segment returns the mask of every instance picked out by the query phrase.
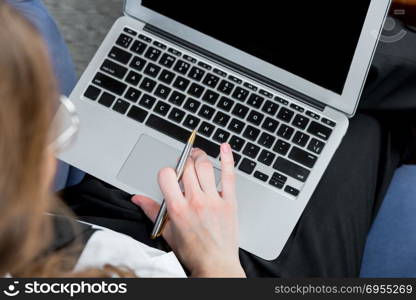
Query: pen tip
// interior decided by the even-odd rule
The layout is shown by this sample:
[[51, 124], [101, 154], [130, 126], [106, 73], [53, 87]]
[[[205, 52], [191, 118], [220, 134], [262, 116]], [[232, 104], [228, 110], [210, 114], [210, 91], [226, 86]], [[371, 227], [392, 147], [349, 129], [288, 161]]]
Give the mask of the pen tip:
[[189, 144], [193, 144], [195, 140], [196, 136], [196, 130], [193, 130], [191, 136], [189, 138], [188, 142]]

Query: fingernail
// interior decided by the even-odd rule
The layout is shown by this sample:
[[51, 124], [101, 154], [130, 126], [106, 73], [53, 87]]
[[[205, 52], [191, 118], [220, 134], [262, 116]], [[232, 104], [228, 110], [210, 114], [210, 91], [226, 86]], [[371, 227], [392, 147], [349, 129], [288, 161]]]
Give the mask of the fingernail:
[[229, 144], [227, 143], [225, 143], [221, 145], [221, 150], [223, 153], [227, 153], [231, 152], [231, 148]]

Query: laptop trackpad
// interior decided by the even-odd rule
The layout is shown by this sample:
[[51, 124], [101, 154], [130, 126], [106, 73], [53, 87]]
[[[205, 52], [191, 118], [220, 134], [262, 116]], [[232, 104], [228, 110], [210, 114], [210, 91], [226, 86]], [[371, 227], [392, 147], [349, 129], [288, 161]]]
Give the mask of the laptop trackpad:
[[[167, 144], [145, 134], [144, 134], [139, 137], [138, 141], [131, 152], [128, 158], [120, 170], [117, 179], [126, 184], [138, 190], [142, 194], [146, 195], [159, 202], [161, 202], [163, 197], [158, 184], [157, 178], [159, 170], [165, 167], [170, 167], [175, 168], [182, 151], [172, 147]], [[220, 171], [214, 167], [214, 170], [217, 185], [220, 180]]]

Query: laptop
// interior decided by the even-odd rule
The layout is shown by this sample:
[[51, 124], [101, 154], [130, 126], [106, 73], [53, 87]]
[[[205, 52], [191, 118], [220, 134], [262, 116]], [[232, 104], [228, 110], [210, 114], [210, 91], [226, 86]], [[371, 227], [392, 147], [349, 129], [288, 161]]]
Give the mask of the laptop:
[[157, 183], [157, 173], [163, 167], [175, 165], [183, 147], [193, 128], [199, 133], [195, 145], [206, 151], [214, 165], [217, 183], [220, 190], [219, 144], [229, 142], [234, 152], [241, 248], [266, 260], [277, 259], [346, 132], [349, 122], [357, 107], [391, 0], [329, 1], [258, 1], [254, 2], [228, 1], [197, 1], [125, 0], [124, 13], [114, 24], [70, 96], [80, 115], [80, 133], [71, 148], [61, 154], [59, 158], [108, 183], [130, 193], [144, 194], [158, 201], [164, 199]]

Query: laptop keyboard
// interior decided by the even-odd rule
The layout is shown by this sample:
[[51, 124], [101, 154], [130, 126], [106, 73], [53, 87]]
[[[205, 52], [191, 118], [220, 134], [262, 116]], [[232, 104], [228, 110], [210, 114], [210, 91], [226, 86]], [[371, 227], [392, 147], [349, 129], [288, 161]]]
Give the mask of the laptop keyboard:
[[[268, 185], [273, 188], [281, 190], [295, 197], [299, 194], [300, 188], [309, 175], [331, 134], [336, 123], [247, 82], [181, 52], [162, 43], [125, 27], [84, 94], [85, 97], [179, 141], [186, 142], [192, 130], [196, 129], [199, 133], [194, 146], [204, 150], [213, 158], [219, 159], [219, 144], [228, 142], [233, 149], [236, 167], [241, 171]], [[300, 183], [296, 187], [290, 185], [289, 177]]]

